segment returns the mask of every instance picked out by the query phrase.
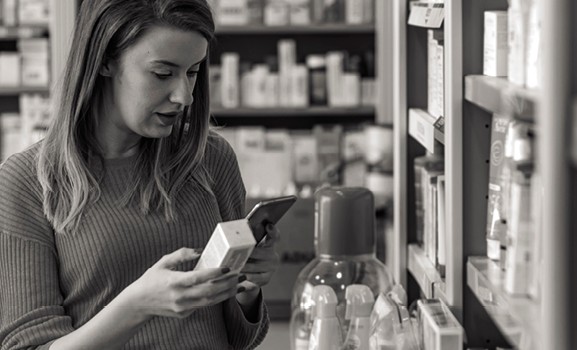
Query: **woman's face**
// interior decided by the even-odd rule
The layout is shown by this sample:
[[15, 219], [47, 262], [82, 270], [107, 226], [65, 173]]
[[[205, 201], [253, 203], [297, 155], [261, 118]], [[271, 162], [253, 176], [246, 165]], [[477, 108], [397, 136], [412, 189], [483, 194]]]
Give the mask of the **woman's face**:
[[195, 85], [200, 64], [206, 57], [208, 42], [199, 32], [186, 31], [164, 26], [153, 26], [138, 41], [121, 54], [119, 58], [111, 61], [103, 67], [101, 74], [110, 78], [105, 84], [103, 114], [99, 123], [98, 132], [105, 151], [111, 147], [120, 151], [135, 144], [141, 137], [160, 138], [171, 134], [174, 123], [180, 118], [184, 108], [193, 103], [192, 93]]

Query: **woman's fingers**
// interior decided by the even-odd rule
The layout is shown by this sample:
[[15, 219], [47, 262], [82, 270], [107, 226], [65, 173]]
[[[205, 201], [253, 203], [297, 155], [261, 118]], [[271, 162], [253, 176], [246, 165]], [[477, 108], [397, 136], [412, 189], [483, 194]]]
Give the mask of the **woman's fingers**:
[[194, 260], [200, 258], [200, 253], [198, 250], [190, 248], [182, 248], [173, 252], [162, 257], [154, 266], [161, 268], [168, 269], [174, 269], [180, 264]]
[[215, 268], [205, 269], [183, 272], [179, 272], [180, 275], [178, 284], [183, 287], [190, 287], [201, 284], [206, 283], [210, 281], [221, 279], [226, 280], [230, 278], [237, 277], [239, 273], [231, 273], [229, 268]]

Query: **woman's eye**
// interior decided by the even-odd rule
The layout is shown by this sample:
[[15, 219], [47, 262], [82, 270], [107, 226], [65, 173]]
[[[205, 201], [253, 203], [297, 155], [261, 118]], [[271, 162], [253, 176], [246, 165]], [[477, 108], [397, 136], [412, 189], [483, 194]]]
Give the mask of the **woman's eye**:
[[172, 75], [169, 73], [160, 73], [154, 72], [153, 74], [158, 78], [162, 80], [169, 78]]

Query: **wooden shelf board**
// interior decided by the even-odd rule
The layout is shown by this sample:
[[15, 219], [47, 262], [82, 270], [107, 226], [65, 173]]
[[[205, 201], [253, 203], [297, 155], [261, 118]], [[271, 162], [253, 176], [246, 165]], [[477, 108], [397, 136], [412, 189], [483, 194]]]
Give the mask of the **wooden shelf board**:
[[513, 114], [518, 118], [530, 121], [534, 119], [536, 112], [536, 106], [538, 102], [538, 95], [537, 90], [521, 87], [508, 81], [506, 77], [493, 77], [481, 75], [469, 75], [465, 77], [465, 99], [470, 102], [492, 113], [501, 114]]
[[373, 24], [354, 25], [342, 24], [324, 24], [320, 25], [296, 25], [276, 26], [254, 25], [240, 25], [236, 26], [230, 25], [224, 26], [224, 25], [216, 27], [216, 35], [236, 35], [259, 34], [275, 35], [276, 34], [370, 34], [375, 33], [375, 25]]
[[505, 273], [497, 264], [486, 257], [469, 257], [467, 264], [467, 283], [469, 287], [488, 313], [502, 333], [511, 343], [515, 348], [526, 349], [539, 349], [539, 336], [541, 328], [540, 307], [539, 303], [526, 297], [511, 296], [505, 291], [504, 286]]
[[296, 118], [301, 117], [323, 117], [346, 116], [356, 117], [369, 116], [374, 116], [376, 108], [372, 107], [335, 108], [329, 107], [292, 108], [243, 108], [232, 108], [228, 109], [222, 108], [211, 108], [211, 114], [215, 117], [264, 117], [292, 117]]
[[436, 154], [443, 151], [444, 139], [444, 133], [435, 127], [436, 118], [431, 115], [425, 110], [416, 108], [409, 108], [409, 122], [408, 124], [409, 134], [431, 153]]
[[24, 93], [49, 93], [49, 88], [47, 87], [25, 87], [19, 86], [21, 87], [0, 87], [0, 96], [15, 96]]
[[[424, 250], [418, 244], [408, 244], [408, 270], [418, 283], [423, 294], [428, 298], [435, 298], [434, 289], [434, 285], [443, 281], [439, 273], [433, 264], [425, 254]], [[446, 302], [446, 297], [444, 301]]]

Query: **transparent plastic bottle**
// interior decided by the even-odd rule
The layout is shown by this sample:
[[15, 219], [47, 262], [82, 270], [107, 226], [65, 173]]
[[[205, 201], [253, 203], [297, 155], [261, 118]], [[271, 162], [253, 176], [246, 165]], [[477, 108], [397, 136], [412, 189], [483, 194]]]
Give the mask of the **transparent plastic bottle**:
[[308, 350], [308, 341], [314, 320], [310, 312], [315, 305], [312, 295], [313, 286], [326, 285], [332, 287], [337, 296], [337, 316], [342, 326], [341, 338], [345, 336], [348, 330], [348, 323], [345, 319], [346, 305], [346, 287], [353, 284], [362, 284], [368, 286], [376, 297], [381, 292], [387, 293], [393, 285], [392, 279], [385, 265], [376, 258], [376, 240], [374, 206], [374, 198], [371, 192], [364, 188], [328, 187], [315, 192], [315, 249], [316, 257], [299, 273], [293, 291], [290, 331], [291, 350]]

